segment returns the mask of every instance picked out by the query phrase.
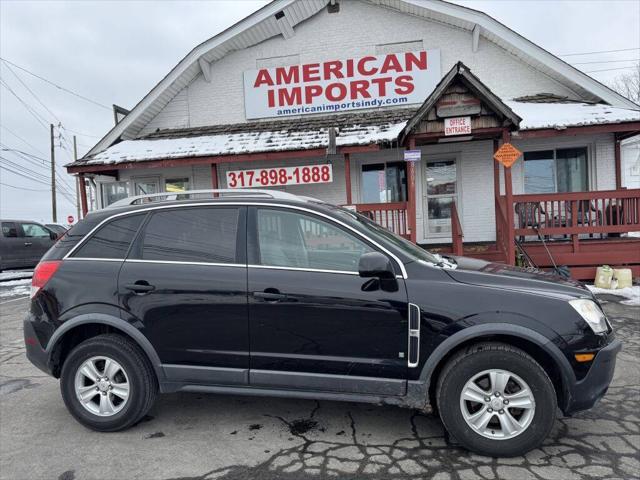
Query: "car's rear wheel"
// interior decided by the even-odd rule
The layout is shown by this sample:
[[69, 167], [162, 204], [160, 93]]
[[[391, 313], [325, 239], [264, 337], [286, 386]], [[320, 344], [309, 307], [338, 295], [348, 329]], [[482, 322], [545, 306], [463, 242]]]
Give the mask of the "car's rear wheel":
[[157, 392], [157, 384], [154, 372], [147, 358], [137, 345], [125, 337], [115, 334], [104, 334], [86, 340], [73, 349], [65, 361], [61, 373], [61, 390], [64, 401], [71, 414], [81, 423], [89, 428], [100, 431], [115, 431], [125, 429], [139, 421], [147, 412], [154, 402]]
[[486, 343], [471, 346], [454, 356], [446, 365], [439, 379], [436, 395], [440, 415], [445, 426], [460, 444], [472, 451], [488, 456], [512, 456], [521, 455], [541, 444], [550, 432], [555, 421], [557, 404], [554, 386], [543, 368], [530, 355], [519, 349], [502, 343]]

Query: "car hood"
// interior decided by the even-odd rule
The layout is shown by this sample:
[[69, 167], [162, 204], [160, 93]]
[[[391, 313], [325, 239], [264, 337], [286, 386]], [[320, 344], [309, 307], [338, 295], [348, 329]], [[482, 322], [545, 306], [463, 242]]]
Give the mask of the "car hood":
[[455, 268], [443, 269], [454, 280], [462, 283], [520, 291], [564, 297], [592, 297], [590, 291], [583, 285], [576, 281], [538, 270], [528, 269], [480, 260], [467, 257], [452, 257], [457, 264]]

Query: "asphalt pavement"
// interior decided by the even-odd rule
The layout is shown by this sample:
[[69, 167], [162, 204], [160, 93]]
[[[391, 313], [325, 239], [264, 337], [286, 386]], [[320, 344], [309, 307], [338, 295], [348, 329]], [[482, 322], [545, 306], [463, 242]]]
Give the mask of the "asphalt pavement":
[[22, 336], [22, 319], [28, 304], [26, 297], [0, 296], [0, 479], [234, 479], [286, 480], [347, 479], [519, 480], [640, 479], [640, 307], [624, 306], [611, 297], [605, 307], [624, 346], [618, 358], [615, 378], [607, 395], [595, 408], [571, 418], [559, 418], [552, 433], [543, 446], [520, 458], [497, 459], [475, 455], [449, 443], [438, 417], [395, 407], [335, 402], [192, 394], [164, 394], [141, 423], [124, 432], [104, 434], [90, 431], [73, 420], [61, 400], [58, 381], [45, 375], [26, 361]]

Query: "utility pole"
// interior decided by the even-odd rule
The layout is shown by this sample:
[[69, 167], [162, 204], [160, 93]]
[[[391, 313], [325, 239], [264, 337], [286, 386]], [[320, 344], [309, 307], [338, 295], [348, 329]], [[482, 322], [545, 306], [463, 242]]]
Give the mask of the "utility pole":
[[54, 129], [54, 125], [50, 123], [50, 132], [51, 154], [51, 184], [52, 206], [52, 217], [53, 223], [57, 223], [57, 203], [56, 194], [55, 171], [55, 148]]
[[[79, 176], [76, 175], [75, 180], [76, 198], [77, 220], [79, 221], [81, 218], [81, 206], [80, 202], [79, 181]], [[78, 160], [77, 151], [77, 142], [75, 134], [73, 137], [73, 148], [74, 162]]]

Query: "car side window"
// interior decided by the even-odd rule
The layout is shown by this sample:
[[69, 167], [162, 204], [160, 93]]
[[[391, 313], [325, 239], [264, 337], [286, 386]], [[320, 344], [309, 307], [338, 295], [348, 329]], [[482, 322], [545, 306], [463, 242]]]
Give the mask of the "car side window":
[[17, 226], [15, 222], [2, 222], [1, 227], [2, 225], [2, 233], [4, 237], [9, 238], [14, 238], [18, 237], [18, 235]]
[[333, 224], [310, 215], [289, 211], [273, 209], [257, 209], [258, 246], [261, 265], [272, 266], [324, 270], [357, 272], [360, 255], [374, 250], [363, 241]]
[[23, 230], [25, 237], [34, 238], [50, 238], [51, 234], [49, 230], [40, 225], [31, 223], [22, 223], [21, 226]]
[[194, 262], [203, 263], [236, 263], [236, 254], [239, 211], [238, 207], [221, 207], [201, 208], [183, 208], [159, 211], [154, 213], [146, 226], [142, 239], [141, 256], [143, 260]]
[[98, 229], [87, 241], [80, 246], [73, 256], [75, 258], [121, 259], [124, 259], [131, 243], [146, 214], [135, 214], [114, 219]]

